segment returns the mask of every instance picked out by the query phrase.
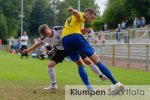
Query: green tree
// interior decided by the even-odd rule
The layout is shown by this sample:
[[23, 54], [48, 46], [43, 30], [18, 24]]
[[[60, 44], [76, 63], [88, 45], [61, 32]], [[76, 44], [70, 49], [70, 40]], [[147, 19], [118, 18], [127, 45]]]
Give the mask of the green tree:
[[[30, 15], [30, 27], [29, 27], [31, 34], [36, 35], [38, 33], [38, 29], [39, 25], [46, 23], [47, 24], [50, 26], [59, 25], [64, 25], [65, 20], [71, 15], [67, 12], [67, 8], [70, 6], [71, 6], [76, 9], [77, 9], [77, 0], [62, 0], [64, 1], [58, 0], [35, 0], [35, 1], [32, 5], [32, 11]], [[81, 0], [81, 11], [84, 11], [85, 8], [93, 8], [99, 13], [98, 7], [95, 3], [95, 0], [86, 0], [89, 2], [83, 2], [85, 1]]]
[[96, 19], [91, 23], [92, 28], [93, 26], [94, 31], [97, 31], [105, 29], [104, 28], [104, 24], [103, 20], [99, 17], [94, 18]]
[[[9, 38], [11, 36], [16, 36], [18, 32], [20, 29], [20, 21], [19, 14], [20, 16], [21, 5], [20, 7], [21, 2], [20, 1], [22, 0], [1, 0], [0, 3], [0, 12], [2, 17], [0, 21], [1, 22], [6, 23], [4, 24], [1, 23], [1, 27], [0, 28], [2, 28], [7, 27], [3, 34], [4, 34], [6, 38]], [[31, 1], [33, 0], [24, 0], [24, 13], [26, 17], [25, 18], [24, 24], [26, 28], [28, 26], [27, 22], [29, 17], [29, 13], [31, 12]], [[4, 19], [6, 20], [3, 20]]]
[[3, 41], [6, 40], [7, 34], [6, 34], [8, 30], [6, 18], [3, 13], [0, 13], [0, 37]]
[[104, 16], [103, 14], [102, 18], [104, 22], [108, 22], [110, 24], [114, 27], [115, 26], [123, 20], [127, 19], [128, 21], [129, 19], [130, 24], [131, 24], [135, 16], [136, 17], [140, 17], [144, 16], [146, 19], [150, 19], [149, 13], [150, 9], [150, 0], [109, 0], [107, 6], [106, 10], [104, 12]]
[[7, 29], [9, 30], [5, 31], [9, 33], [5, 33], [3, 34], [8, 34], [8, 36], [13, 35], [17, 29], [18, 27], [18, 20], [19, 10], [18, 6], [19, 8], [19, 4], [18, 0], [2, 0], [2, 12], [6, 18], [6, 23], [8, 28]]
[[30, 21], [29, 25], [29, 29], [31, 33], [31, 35], [36, 35], [38, 32], [38, 27], [42, 24], [48, 24], [49, 23], [49, 19], [50, 17], [49, 16], [50, 12], [50, 8], [49, 10], [48, 8], [49, 12], [47, 12], [47, 8], [49, 5], [49, 4], [48, 0], [34, 0], [36, 1], [32, 3], [32, 11], [29, 17], [30, 17], [29, 23]]
[[[71, 6], [76, 9], [77, 9], [77, 0], [37, 0], [24, 0], [24, 31], [26, 31], [31, 34], [28, 35], [33, 35], [33, 36], [37, 35], [38, 31], [38, 27], [42, 24], [46, 23], [47, 24], [50, 26], [59, 25], [64, 25], [64, 23], [67, 17], [71, 16], [70, 15], [67, 11], [67, 9], [70, 5]], [[8, 38], [11, 36], [20, 36], [20, 20], [19, 16], [21, 13], [21, 0], [0, 0], [0, 28], [1, 32], [0, 36], [4, 39]], [[84, 11], [85, 8], [93, 8], [95, 9], [98, 14], [99, 12], [97, 4], [95, 4], [95, 0], [86, 0], [86, 2], [83, 0], [81, 0], [81, 11]], [[93, 23], [92, 25], [94, 25]], [[3, 38], [4, 37], [6, 38]]]

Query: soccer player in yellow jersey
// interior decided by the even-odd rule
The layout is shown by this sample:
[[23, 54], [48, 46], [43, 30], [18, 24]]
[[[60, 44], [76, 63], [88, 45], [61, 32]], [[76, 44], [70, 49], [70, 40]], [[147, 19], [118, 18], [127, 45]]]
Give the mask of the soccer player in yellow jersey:
[[95, 52], [93, 48], [90, 45], [85, 39], [81, 33], [81, 30], [84, 23], [89, 22], [90, 22], [95, 18], [96, 14], [94, 10], [90, 8], [87, 9], [83, 12], [79, 12], [71, 7], [69, 7], [68, 10], [69, 13], [72, 14], [66, 21], [64, 27], [63, 31], [62, 32], [62, 43], [65, 50], [72, 60], [77, 63], [78, 67], [78, 71], [80, 76], [82, 80], [86, 86], [88, 90], [93, 90], [93, 89], [88, 80], [88, 77], [86, 72], [84, 68], [84, 64], [82, 58], [80, 56], [79, 52], [82, 52], [90, 58], [94, 64], [98, 66], [98, 67], [104, 75], [105, 75], [110, 79], [113, 84], [113, 89], [117, 89], [124, 90], [124, 88], [123, 84], [122, 84], [115, 79], [110, 71], [107, 67], [94, 52]]

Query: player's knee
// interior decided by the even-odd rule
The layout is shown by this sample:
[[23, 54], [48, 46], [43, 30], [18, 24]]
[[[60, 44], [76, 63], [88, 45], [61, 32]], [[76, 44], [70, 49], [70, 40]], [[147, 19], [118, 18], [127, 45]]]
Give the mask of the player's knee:
[[88, 65], [92, 64], [92, 61], [88, 58], [86, 58], [83, 60], [86, 65]]
[[79, 60], [75, 62], [77, 63], [76, 64], [79, 66], [83, 66], [84, 65], [83, 61]]
[[48, 65], [48, 67], [52, 68], [55, 67], [56, 63], [57, 62], [51, 61], [50, 61]]
[[95, 54], [93, 54], [93, 55], [89, 57], [91, 61], [95, 64], [98, 64], [96, 63], [100, 62], [100, 58]]

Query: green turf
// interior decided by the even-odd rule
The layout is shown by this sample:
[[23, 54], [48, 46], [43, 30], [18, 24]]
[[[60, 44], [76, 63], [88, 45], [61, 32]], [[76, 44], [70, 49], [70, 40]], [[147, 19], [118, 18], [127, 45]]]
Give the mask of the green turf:
[[[0, 51], [0, 100], [12, 100], [10, 99], [17, 100], [57, 100], [63, 98], [64, 98], [64, 85], [68, 85], [83, 84], [79, 76], [77, 71], [77, 67], [75, 63], [69, 62], [64, 61], [63, 63], [59, 64], [56, 66], [57, 80], [58, 85], [60, 89], [59, 91], [53, 93], [45, 92], [42, 88], [46, 86], [50, 83], [47, 72], [47, 68], [48, 60], [40, 60], [33, 58], [29, 57], [27, 60], [26, 58], [22, 59], [21, 60], [20, 55], [13, 55], [9, 53]], [[125, 84], [132, 85], [150, 85], [150, 72], [148, 72], [133, 70], [126, 69], [114, 67], [110, 67], [110, 69], [115, 77], [116, 77], [116, 79]], [[96, 75], [89, 70], [88, 66], [87, 65], [86, 70], [87, 70], [90, 82], [95, 85], [106, 84], [111, 84], [111, 83], [108, 79], [106, 82], [102, 82], [97, 75]]]

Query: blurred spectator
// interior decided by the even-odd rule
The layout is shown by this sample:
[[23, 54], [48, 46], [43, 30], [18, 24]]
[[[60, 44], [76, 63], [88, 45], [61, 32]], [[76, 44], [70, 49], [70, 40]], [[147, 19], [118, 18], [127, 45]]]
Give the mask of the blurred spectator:
[[141, 20], [140, 22], [139, 18], [136, 19], [137, 28], [140, 28], [141, 24]]
[[101, 34], [103, 33], [99, 34], [97, 40], [97, 44], [104, 44], [105, 42], [105, 38], [103, 34]]
[[106, 22], [104, 25], [104, 31], [108, 31], [108, 26]]
[[15, 53], [19, 53], [20, 45], [20, 41], [18, 40], [16, 40], [14, 44], [14, 50], [17, 52]]
[[125, 21], [126, 25], [126, 30], [128, 27], [128, 20], [126, 19]]
[[9, 40], [8, 38], [9, 44], [9, 49], [11, 53], [14, 47], [14, 43], [15, 41], [13, 37], [12, 36]]
[[134, 28], [137, 28], [137, 20], [136, 19], [138, 18], [134, 18], [133, 24]]
[[126, 22], [124, 21], [122, 21], [121, 26], [122, 29], [126, 29]]
[[141, 17], [141, 23], [143, 27], [146, 25], [146, 19], [143, 17]]
[[118, 24], [118, 28], [114, 31], [116, 31], [116, 39], [119, 43], [120, 41], [120, 33], [122, 29], [121, 30], [121, 26], [122, 25]]
[[92, 45], [93, 44], [97, 44], [97, 38], [98, 40], [97, 35], [95, 35], [93, 39]]
[[88, 34], [88, 38], [87, 39], [90, 44], [93, 44], [94, 42], [94, 37], [95, 35], [93, 30], [90, 26], [88, 29], [89, 29]]
[[39, 50], [40, 53], [39, 58], [39, 59], [44, 60], [46, 57], [47, 59], [47, 56], [46, 49], [44, 45], [42, 45]]
[[[23, 32], [25, 33], [21, 36], [20, 41], [21, 48], [21, 52], [25, 49], [27, 49], [27, 45], [28, 37], [26, 32]], [[21, 53], [21, 58], [23, 58], [23, 56], [26, 56], [27, 59], [28, 55], [27, 53]]]
[[[37, 54], [37, 58], [38, 58], [40, 54], [39, 49], [40, 51], [40, 47], [39, 47], [35, 49], [34, 52], [35, 53]], [[41, 38], [36, 38], [38, 39], [34, 39], [34, 44], [39, 43], [37, 42], [41, 41]]]

